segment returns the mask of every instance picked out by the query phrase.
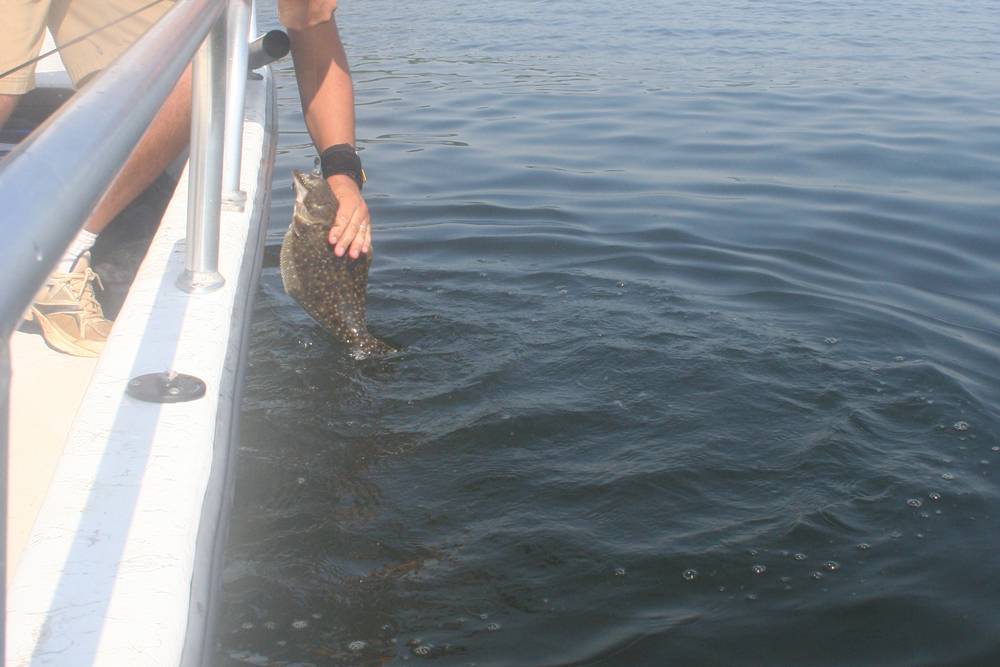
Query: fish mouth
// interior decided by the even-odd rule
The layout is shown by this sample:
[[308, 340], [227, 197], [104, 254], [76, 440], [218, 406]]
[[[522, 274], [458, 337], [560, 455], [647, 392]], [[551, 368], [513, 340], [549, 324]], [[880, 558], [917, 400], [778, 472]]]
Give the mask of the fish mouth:
[[293, 187], [296, 197], [296, 205], [297, 207], [305, 198], [309, 191], [309, 187], [306, 181], [304, 174], [296, 169], [292, 169]]

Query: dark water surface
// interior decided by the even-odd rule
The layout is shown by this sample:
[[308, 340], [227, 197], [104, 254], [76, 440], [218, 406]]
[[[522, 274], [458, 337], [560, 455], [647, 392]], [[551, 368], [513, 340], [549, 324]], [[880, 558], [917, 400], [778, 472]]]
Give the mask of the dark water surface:
[[[283, 293], [277, 267], [266, 267], [256, 307], [236, 492], [218, 636], [217, 665], [381, 665], [435, 659], [441, 665], [999, 665], [1000, 647], [1000, 6], [993, 0], [965, 2], [651, 2], [347, 2], [337, 12], [358, 88], [358, 139], [368, 174], [376, 253], [369, 284], [369, 328], [405, 350], [391, 357], [356, 360]], [[282, 125], [270, 240], [278, 244], [291, 215], [290, 170], [313, 164], [288, 64], [279, 68]]]

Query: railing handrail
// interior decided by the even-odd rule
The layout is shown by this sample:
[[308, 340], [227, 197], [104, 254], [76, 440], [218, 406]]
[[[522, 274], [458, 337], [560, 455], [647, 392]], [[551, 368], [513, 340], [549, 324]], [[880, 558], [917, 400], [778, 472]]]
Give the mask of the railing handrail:
[[226, 5], [221, 0], [180, 0], [123, 54], [0, 162], [0, 285], [0, 337], [9, 338], [23, 314], [58, 261], [103, 196], [146, 131]]

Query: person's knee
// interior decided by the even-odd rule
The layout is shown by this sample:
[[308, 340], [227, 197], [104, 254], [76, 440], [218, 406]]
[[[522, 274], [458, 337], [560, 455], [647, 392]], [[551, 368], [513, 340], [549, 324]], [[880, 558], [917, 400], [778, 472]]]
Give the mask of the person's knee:
[[291, 30], [304, 30], [329, 21], [337, 7], [337, 0], [278, 0], [278, 7], [279, 19], [283, 26]]

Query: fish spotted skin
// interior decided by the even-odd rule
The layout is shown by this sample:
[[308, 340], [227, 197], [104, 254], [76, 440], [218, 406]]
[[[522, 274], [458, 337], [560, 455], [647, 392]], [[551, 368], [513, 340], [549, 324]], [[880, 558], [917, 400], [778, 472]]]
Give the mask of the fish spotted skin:
[[346, 252], [338, 258], [328, 240], [337, 209], [337, 201], [326, 181], [318, 174], [305, 174], [293, 169], [293, 181], [296, 192], [296, 200], [291, 224], [285, 236], [280, 253], [280, 271], [286, 293], [298, 302], [308, 314], [336, 337], [361, 349], [365, 354], [382, 354], [394, 352], [393, 348], [371, 336], [365, 326], [365, 310], [367, 277], [373, 254], [371, 247], [363, 257], [352, 260]]

